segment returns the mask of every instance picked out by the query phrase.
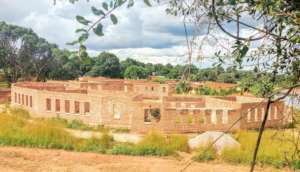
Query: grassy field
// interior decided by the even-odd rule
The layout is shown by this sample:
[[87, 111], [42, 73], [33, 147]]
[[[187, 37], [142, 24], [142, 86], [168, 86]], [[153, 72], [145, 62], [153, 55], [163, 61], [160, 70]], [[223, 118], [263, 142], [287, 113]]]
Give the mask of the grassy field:
[[[51, 148], [69, 150], [83, 152], [93, 152], [109, 154], [120, 154], [140, 156], [150, 155], [155, 156], [176, 156], [178, 151], [190, 153], [188, 142], [188, 137], [183, 135], [170, 135], [166, 136], [154, 131], [148, 133], [138, 144], [126, 143], [120, 143], [113, 140], [107, 129], [97, 129], [103, 133], [101, 138], [80, 139], [75, 137], [66, 131], [65, 128], [86, 129], [92, 129], [79, 121], [66, 122], [66, 120], [58, 119], [32, 119], [27, 111], [8, 107], [4, 112], [0, 113], [0, 145], [15, 146], [42, 148]], [[290, 131], [283, 131], [267, 130], [263, 137], [260, 150], [258, 156], [258, 161], [259, 165], [269, 165], [278, 168], [282, 168], [288, 166], [292, 166], [298, 169], [300, 168], [299, 153], [298, 149], [300, 144], [294, 142], [297, 138], [291, 135]], [[205, 146], [198, 149], [195, 153], [194, 160], [199, 161], [204, 161], [215, 160], [235, 164], [248, 164], [250, 163], [257, 135], [257, 131], [239, 131], [233, 135], [241, 144], [240, 148], [230, 149], [225, 149], [219, 156], [212, 147], [207, 151]]]
[[[288, 166], [296, 169], [300, 169], [300, 155], [298, 149], [300, 148], [300, 144], [298, 141], [298, 136], [293, 136], [289, 130], [283, 131], [269, 130], [265, 130], [261, 143], [257, 159], [258, 165], [262, 166], [267, 165], [272, 166], [276, 168], [282, 168]], [[207, 146], [200, 147], [197, 151], [196, 157], [194, 155], [194, 160], [200, 161], [219, 160], [234, 164], [242, 164], [249, 165], [251, 162], [254, 148], [256, 143], [256, 139], [258, 134], [257, 131], [239, 131], [234, 134], [234, 137], [238, 140], [240, 144], [240, 148], [226, 148], [222, 151], [220, 155], [217, 154], [215, 149]]]
[[[64, 149], [64, 150], [83, 151], [105, 153], [140, 155], [154, 155], [161, 156], [174, 155], [178, 151], [188, 151], [187, 141], [187, 137], [183, 136], [172, 136], [167, 138], [158, 133], [154, 132], [149, 133], [140, 143], [136, 145], [127, 143], [119, 143], [114, 141], [112, 137], [108, 134], [107, 130], [102, 130], [103, 134], [101, 138], [79, 139], [69, 134], [65, 129], [68, 128], [81, 128], [83, 124], [77, 121], [69, 123], [63, 120], [57, 119], [30, 119], [29, 113], [25, 110], [12, 108], [7, 108], [5, 112], [0, 113], [0, 145], [6, 145], [30, 147]], [[129, 150], [132, 153], [128, 153]]]

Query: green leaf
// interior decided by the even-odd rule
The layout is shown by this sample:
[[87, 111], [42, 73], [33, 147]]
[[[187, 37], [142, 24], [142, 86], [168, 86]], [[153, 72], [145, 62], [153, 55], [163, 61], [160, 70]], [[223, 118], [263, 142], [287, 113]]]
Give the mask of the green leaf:
[[250, 48], [246, 45], [244, 45], [242, 49], [240, 51], [240, 56], [241, 58], [245, 56], [247, 53], [249, 49]]
[[88, 25], [91, 21], [85, 19], [84, 17], [77, 15], [76, 18], [76, 20], [80, 23], [84, 25]]
[[81, 35], [78, 40], [80, 42], [78, 43], [83, 43], [84, 42], [88, 39], [89, 35], [88, 33], [85, 33]]
[[95, 34], [99, 36], [103, 36], [104, 35], [103, 32], [103, 27], [101, 23], [99, 23], [93, 30]]
[[77, 40], [74, 41], [65, 43], [68, 45], [69, 45], [73, 46], [79, 43], [79, 41]]
[[134, 0], [129, 0], [128, 3], [127, 7], [129, 8], [133, 6], [134, 4]]
[[122, 0], [118, 0], [117, 2], [117, 6], [119, 6], [123, 5], [126, 1]]
[[230, 5], [236, 5], [236, 0], [230, 0], [228, 1]]
[[103, 1], [102, 6], [105, 10], [108, 10], [108, 4], [105, 2], [104, 3]]
[[149, 0], [144, 0], [144, 2], [147, 6], [151, 7], [152, 6]]
[[105, 13], [101, 10], [97, 9], [96, 7], [92, 6], [91, 9], [94, 15], [100, 16], [101, 15], [105, 15]]
[[86, 33], [89, 32], [85, 29], [76, 29], [76, 31], [74, 32], [78, 33], [82, 32]]
[[110, 18], [113, 24], [117, 24], [118, 22], [118, 21], [117, 17], [113, 14], [112, 15], [111, 13]]

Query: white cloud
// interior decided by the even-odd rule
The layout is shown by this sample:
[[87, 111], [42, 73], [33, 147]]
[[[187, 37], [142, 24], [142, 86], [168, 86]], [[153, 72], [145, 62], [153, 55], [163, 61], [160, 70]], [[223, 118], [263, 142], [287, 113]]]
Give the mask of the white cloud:
[[[163, 63], [182, 64], [187, 62], [187, 51], [183, 26], [182, 22], [180, 18], [165, 14], [165, 6], [160, 5], [150, 8], [143, 5], [141, 0], [132, 9], [122, 8], [115, 12], [118, 17], [119, 21], [118, 25], [112, 25], [109, 19], [104, 21], [105, 29], [104, 27], [105, 37], [91, 36], [87, 43], [88, 50], [94, 55], [102, 51], [109, 51], [117, 54], [122, 59], [129, 57], [146, 62], [159, 63]], [[63, 0], [58, 0], [54, 7], [52, 0], [0, 0], [0, 19], [13, 24], [31, 28], [39, 35], [45, 38], [50, 42], [58, 44], [62, 48], [74, 49], [74, 47], [65, 45], [65, 43], [76, 39], [75, 29], [80, 27], [75, 18], [76, 15], [81, 15], [91, 19], [97, 19], [91, 13], [90, 8], [92, 5], [99, 7], [102, 1], [98, 0], [91, 0], [88, 2], [81, 0], [73, 5]], [[210, 37], [204, 44], [201, 50], [196, 50], [194, 56], [196, 57], [199, 55], [204, 56], [213, 57], [215, 52], [220, 50], [224, 50], [224, 45], [227, 49], [231, 47], [233, 40], [216, 30], [214, 34], [219, 40], [215, 40]], [[214, 60], [209, 60], [205, 62], [197, 60], [195, 57], [194, 62], [204, 66], [211, 64]], [[198, 38], [200, 42], [205, 37], [201, 34]], [[243, 33], [248, 34], [246, 29]]]

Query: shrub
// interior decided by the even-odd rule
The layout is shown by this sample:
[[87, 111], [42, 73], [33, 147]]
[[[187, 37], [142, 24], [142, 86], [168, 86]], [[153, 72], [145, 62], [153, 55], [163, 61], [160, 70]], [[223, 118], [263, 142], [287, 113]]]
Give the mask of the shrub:
[[112, 136], [107, 133], [109, 132], [104, 132], [99, 140], [99, 143], [106, 149], [111, 148], [113, 144], [113, 140], [114, 141]]
[[188, 137], [183, 135], [172, 135], [171, 134], [170, 139], [168, 143], [168, 148], [169, 146], [171, 150], [181, 151], [184, 152], [189, 152]]
[[133, 146], [125, 145], [116, 145], [111, 151], [112, 154], [116, 154], [131, 155], [135, 155], [134, 148]]
[[97, 137], [93, 137], [82, 141], [76, 148], [77, 151], [87, 151], [92, 152], [105, 153], [106, 149], [105, 146], [104, 146], [99, 142], [101, 142], [100, 139], [96, 138]]
[[208, 146], [211, 144], [207, 144], [207, 145], [200, 146], [197, 150], [197, 152], [196, 156], [193, 157], [193, 160], [200, 161], [208, 161], [215, 160], [217, 156], [216, 149], [212, 146]]

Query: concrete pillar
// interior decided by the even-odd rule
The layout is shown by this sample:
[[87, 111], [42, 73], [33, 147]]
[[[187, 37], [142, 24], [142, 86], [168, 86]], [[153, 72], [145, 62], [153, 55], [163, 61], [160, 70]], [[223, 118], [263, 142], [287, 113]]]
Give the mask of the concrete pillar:
[[249, 109], [251, 108], [247, 109], [247, 122], [251, 122], [251, 109]]
[[274, 119], [277, 120], [278, 118], [278, 111], [277, 106], [274, 106]]
[[224, 124], [228, 124], [228, 109], [224, 109], [222, 115], [222, 123]]
[[84, 102], [80, 101], [79, 102], [79, 106], [80, 110], [79, 110], [81, 115], [82, 115], [86, 114], [84, 112]]
[[261, 109], [261, 121], [263, 121], [265, 113], [265, 108], [263, 106]]
[[259, 109], [255, 108], [254, 121], [257, 122], [258, 120], [258, 110]]
[[211, 123], [213, 124], [217, 124], [217, 120], [216, 111], [214, 108], [212, 111], [211, 109]]
[[206, 121], [205, 110], [200, 110], [200, 119], [202, 122], [202, 124], [206, 124]]

